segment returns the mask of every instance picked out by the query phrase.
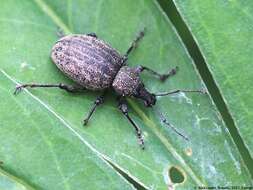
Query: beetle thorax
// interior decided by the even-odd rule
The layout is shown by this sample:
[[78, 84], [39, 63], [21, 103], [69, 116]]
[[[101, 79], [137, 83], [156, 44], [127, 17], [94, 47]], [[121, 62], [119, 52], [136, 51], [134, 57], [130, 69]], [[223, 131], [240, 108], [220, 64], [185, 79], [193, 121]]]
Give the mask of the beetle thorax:
[[139, 72], [136, 68], [132, 68], [127, 66], [123, 66], [118, 72], [113, 82], [112, 86], [116, 92], [120, 95], [127, 96], [131, 96], [135, 94], [136, 92], [136, 90], [141, 83], [140, 76], [139, 76], [140, 74]]
[[156, 101], [156, 99], [155, 95], [147, 91], [145, 87], [140, 78], [140, 72], [141, 72], [139, 68], [131, 68], [127, 66], [123, 66], [119, 71], [116, 76], [113, 82], [112, 86], [117, 93], [118, 94], [124, 96], [130, 96], [141, 99], [144, 101], [144, 105], [148, 107], [155, 105]]

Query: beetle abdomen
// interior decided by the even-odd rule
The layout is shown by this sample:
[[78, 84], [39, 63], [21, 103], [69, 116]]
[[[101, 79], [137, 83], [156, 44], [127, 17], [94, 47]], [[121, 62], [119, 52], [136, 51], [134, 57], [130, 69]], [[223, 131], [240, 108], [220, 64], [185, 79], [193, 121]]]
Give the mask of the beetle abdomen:
[[58, 40], [52, 49], [51, 56], [53, 61], [61, 71], [74, 81], [88, 89], [95, 90], [101, 90], [110, 87], [115, 77], [121, 66], [122, 62], [122, 56], [118, 52], [103, 41], [94, 37], [86, 35], [69, 35]]

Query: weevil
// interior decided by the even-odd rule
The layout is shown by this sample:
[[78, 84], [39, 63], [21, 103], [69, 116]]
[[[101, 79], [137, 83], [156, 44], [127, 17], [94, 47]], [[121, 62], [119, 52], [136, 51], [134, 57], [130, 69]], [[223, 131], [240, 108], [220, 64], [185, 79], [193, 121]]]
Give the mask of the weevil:
[[[98, 96], [84, 121], [84, 125], [87, 125], [92, 115], [98, 106], [104, 103], [105, 94], [109, 89], [113, 89], [118, 96], [118, 107], [121, 112], [135, 129], [139, 144], [144, 150], [144, 142], [141, 130], [130, 116], [128, 107], [126, 97], [132, 97], [142, 100], [146, 107], [153, 107], [156, 103], [156, 96], [164, 96], [181, 92], [193, 92], [206, 93], [202, 90], [175, 90], [168, 92], [155, 94], [148, 91], [140, 78], [140, 73], [144, 71], [148, 72], [160, 80], [164, 81], [177, 73], [177, 67], [170, 70], [165, 74], [161, 74], [148, 67], [141, 65], [134, 67], [127, 66], [127, 61], [130, 53], [137, 47], [138, 43], [144, 36], [144, 30], [141, 30], [124, 55], [121, 55], [119, 52], [106, 42], [98, 38], [95, 33], [83, 34], [73, 34], [61, 37], [53, 46], [51, 52], [51, 58], [53, 63], [67, 76], [75, 82], [75, 85], [70, 85], [61, 83], [57, 84], [37, 84], [33, 83], [17, 85], [14, 94], [16, 94], [24, 88], [50, 87], [54, 87], [65, 90], [68, 92], [77, 92], [81, 90], [85, 90], [102, 91], [102, 95]], [[160, 112], [160, 116], [163, 123], [172, 128], [175, 132], [183, 137], [187, 140], [188, 138], [181, 133], [179, 133], [166, 119]]]

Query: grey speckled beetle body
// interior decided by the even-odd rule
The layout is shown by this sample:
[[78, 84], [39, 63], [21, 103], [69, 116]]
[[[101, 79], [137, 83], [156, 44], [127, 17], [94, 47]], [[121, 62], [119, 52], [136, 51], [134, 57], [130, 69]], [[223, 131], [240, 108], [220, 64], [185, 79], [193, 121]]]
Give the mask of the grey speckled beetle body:
[[95, 37], [88, 35], [69, 35], [58, 40], [52, 49], [51, 56], [52, 59], [59, 69], [78, 84], [88, 89], [93, 90], [103, 90], [110, 87], [116, 75], [120, 69], [123, 62], [123, 57], [114, 49], [101, 40]]
[[[96, 34], [93, 33], [85, 35], [70, 35], [63, 37], [54, 44], [51, 53], [52, 60], [61, 71], [75, 82], [78, 85], [68, 85], [60, 83], [58, 84], [23, 84], [16, 87], [14, 94], [16, 94], [24, 88], [29, 87], [33, 88], [38, 87], [56, 87], [70, 92], [74, 92], [86, 89], [100, 91], [104, 92], [95, 101], [93, 106], [84, 121], [85, 126], [97, 107], [103, 103], [106, 90], [112, 88], [119, 95], [118, 102], [119, 100], [118, 108], [130, 122], [136, 131], [139, 143], [143, 149], [144, 147], [144, 141], [140, 129], [131, 118], [128, 113], [128, 106], [125, 97], [134, 97], [143, 100], [145, 107], [152, 107], [156, 102], [156, 96], [164, 96], [180, 92], [204, 92], [200, 90], [176, 90], [159, 94], [155, 94], [148, 92], [140, 78], [140, 73], [145, 70], [149, 72], [156, 77], [163, 81], [176, 73], [176, 67], [165, 74], [160, 74], [144, 66], [130, 67], [126, 64], [128, 56], [132, 50], [136, 48], [139, 41], [144, 35], [144, 31], [141, 31], [137, 37], [132, 43], [130, 47], [123, 56], [120, 53], [105, 42], [97, 38]], [[174, 127], [170, 125], [161, 113], [159, 113], [161, 119], [166, 125], [171, 127], [176, 133], [187, 139], [186, 137], [177, 131]]]

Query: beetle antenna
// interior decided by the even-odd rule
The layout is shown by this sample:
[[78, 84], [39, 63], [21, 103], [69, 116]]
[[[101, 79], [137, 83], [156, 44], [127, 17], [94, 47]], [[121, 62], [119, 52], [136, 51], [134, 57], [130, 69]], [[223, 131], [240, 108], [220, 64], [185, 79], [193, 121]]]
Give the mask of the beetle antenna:
[[189, 138], [180, 132], [171, 124], [170, 124], [163, 114], [158, 110], [156, 110], [159, 116], [161, 121], [168, 127], [169, 127], [177, 134], [187, 141], [189, 141]]
[[196, 93], [207, 94], [207, 91], [205, 89], [195, 90], [184, 90], [176, 89], [178, 90], [174, 90], [169, 92], [165, 92], [154, 94], [156, 96], [164, 96], [178, 93], [182, 92], [191, 93]]

